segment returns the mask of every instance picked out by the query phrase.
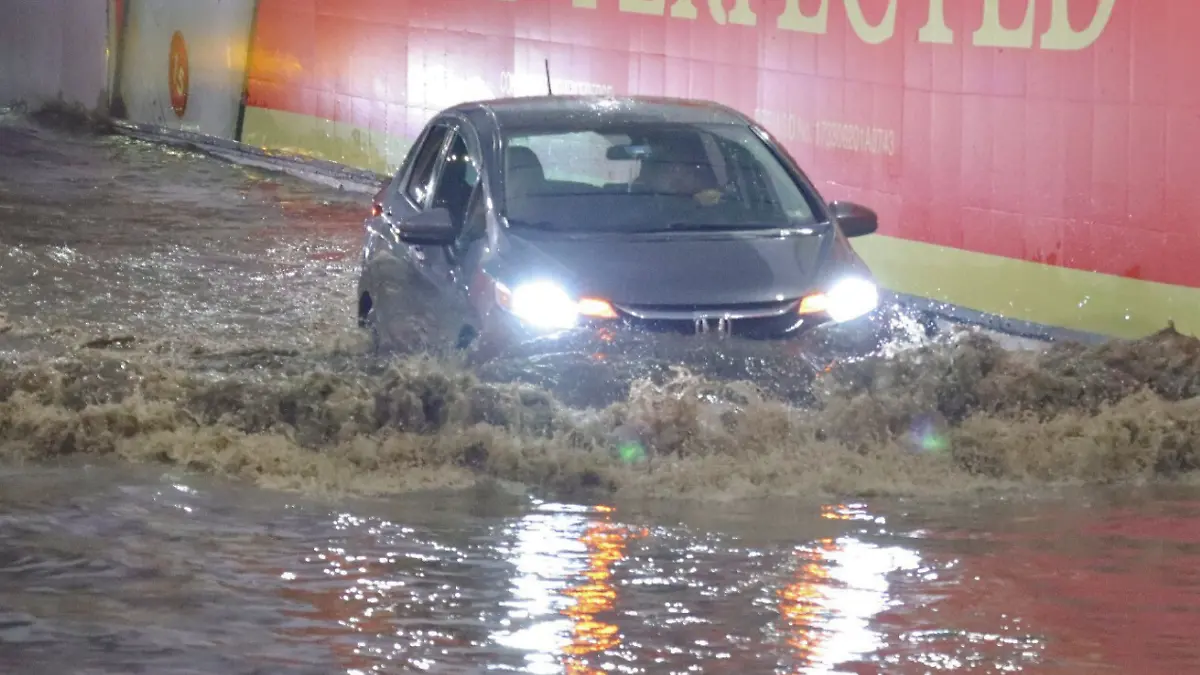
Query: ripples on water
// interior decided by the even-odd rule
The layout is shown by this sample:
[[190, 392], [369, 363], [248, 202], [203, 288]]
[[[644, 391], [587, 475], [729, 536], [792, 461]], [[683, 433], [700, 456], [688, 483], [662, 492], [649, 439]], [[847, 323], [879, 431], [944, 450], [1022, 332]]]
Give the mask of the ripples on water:
[[797, 673], [1048, 672], [1188, 672], [1200, 654], [1194, 640], [1199, 501], [1174, 495], [1070, 494], [983, 509], [951, 505], [777, 503], [742, 507], [677, 520], [660, 511], [543, 502], [486, 490], [381, 503], [292, 501], [171, 476], [156, 478], [96, 468], [66, 473], [31, 472], [2, 479], [0, 533], [9, 552], [0, 558], [0, 650], [11, 673], [55, 672], [45, 661], [73, 664], [77, 672], [365, 673], [509, 671], [535, 673], [793, 672]]
[[[967, 334], [887, 359], [836, 368], [811, 385], [814, 406], [799, 408], [741, 384], [611, 364], [590, 378], [623, 380], [619, 403], [597, 410], [570, 410], [553, 392], [492, 382], [432, 361], [379, 364], [366, 359], [350, 313], [363, 200], [291, 180], [117, 137], [63, 133], [8, 119], [0, 130], [0, 455], [11, 465], [67, 461], [70, 469], [11, 469], [0, 488], [0, 673], [479, 672], [487, 667], [528, 672], [897, 672], [1177, 673], [1194, 671], [1200, 530], [1195, 491], [1046, 494], [1053, 484], [1189, 480], [1200, 463], [1200, 342], [1168, 331], [1144, 341], [1091, 348], [1063, 344], [1043, 354], [1009, 352], [985, 336]], [[395, 495], [390, 501], [330, 504], [202, 482], [201, 473], [308, 491]], [[113, 456], [173, 472], [165, 477], [107, 465]], [[468, 492], [405, 494], [427, 488], [466, 487]], [[794, 498], [739, 505], [727, 497]]]
[[311, 347], [354, 337], [346, 322], [346, 307], [354, 307], [352, 278], [366, 198], [207, 159], [197, 152], [160, 147], [118, 136], [65, 134], [9, 118], [0, 121], [0, 307], [11, 317], [21, 319], [11, 330], [43, 348], [57, 348], [57, 337], [81, 342], [91, 338], [132, 336], [148, 342], [175, 341], [274, 348]]

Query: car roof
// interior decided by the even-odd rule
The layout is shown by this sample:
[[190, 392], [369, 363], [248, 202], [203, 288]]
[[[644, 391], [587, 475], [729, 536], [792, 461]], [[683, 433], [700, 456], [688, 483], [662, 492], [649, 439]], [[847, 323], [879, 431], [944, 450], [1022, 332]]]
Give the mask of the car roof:
[[710, 101], [662, 97], [561, 95], [556, 96], [522, 97], [495, 99], [465, 103], [450, 109], [446, 112], [469, 115], [473, 112], [486, 111], [500, 128], [517, 127], [558, 126], [564, 123], [585, 125], [599, 123], [661, 123], [746, 125], [751, 121], [744, 115], [724, 105]]

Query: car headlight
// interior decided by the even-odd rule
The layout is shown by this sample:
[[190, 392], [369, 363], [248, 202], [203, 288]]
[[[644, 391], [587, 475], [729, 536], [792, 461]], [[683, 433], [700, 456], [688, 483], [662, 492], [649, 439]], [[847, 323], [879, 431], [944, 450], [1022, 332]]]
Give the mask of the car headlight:
[[826, 310], [832, 320], [839, 323], [853, 320], [869, 313], [877, 308], [879, 303], [879, 294], [877, 285], [866, 279], [855, 277], [838, 280], [830, 289], [826, 295], [827, 301]]
[[600, 319], [617, 319], [618, 315], [614, 307], [606, 300], [587, 297], [576, 299], [557, 283], [541, 280], [521, 284], [512, 289], [500, 283], [496, 283], [497, 300], [500, 306], [530, 326], [542, 330], [564, 330], [577, 326], [581, 318]]
[[877, 287], [872, 281], [856, 277], [849, 277], [838, 281], [826, 292], [813, 294], [803, 298], [799, 307], [799, 313], [803, 315], [825, 313], [835, 322], [840, 323], [855, 319], [871, 312], [879, 305], [879, 295]]
[[556, 284], [545, 281], [536, 281], [516, 286], [512, 291], [507, 302], [509, 311], [523, 321], [538, 329], [567, 329], [575, 326], [579, 318], [577, 304], [565, 290]]

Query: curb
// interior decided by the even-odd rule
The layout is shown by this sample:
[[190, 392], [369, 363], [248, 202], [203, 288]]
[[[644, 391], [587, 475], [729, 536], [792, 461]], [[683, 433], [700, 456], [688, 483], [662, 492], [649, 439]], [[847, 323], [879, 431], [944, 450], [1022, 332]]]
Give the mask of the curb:
[[389, 178], [371, 171], [355, 169], [332, 161], [307, 157], [292, 153], [274, 152], [239, 142], [150, 124], [129, 122], [125, 120], [113, 120], [113, 125], [118, 133], [143, 141], [185, 148], [213, 156], [233, 163], [286, 173], [298, 178], [342, 190], [374, 195]]
[[930, 315], [956, 325], [976, 327], [1010, 337], [1038, 341], [1047, 343], [1068, 342], [1096, 345], [1111, 341], [1111, 337], [1093, 333], [1055, 327], [974, 310], [922, 297], [892, 292], [888, 292], [887, 297], [896, 304], [916, 312]]

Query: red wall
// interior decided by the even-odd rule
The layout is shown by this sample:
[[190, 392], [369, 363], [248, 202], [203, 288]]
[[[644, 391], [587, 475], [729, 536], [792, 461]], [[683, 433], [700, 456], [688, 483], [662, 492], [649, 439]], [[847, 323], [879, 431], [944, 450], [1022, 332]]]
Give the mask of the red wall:
[[[998, 256], [1200, 288], [1200, 190], [1200, 89], [1192, 72], [1200, 61], [1200, 2], [1182, 0], [944, 0], [945, 32], [922, 32], [943, 0], [737, 0], [741, 13], [712, 17], [709, 0], [692, 0], [699, 18], [672, 18], [668, 13], [688, 1], [598, 0], [594, 10], [581, 0], [261, 0], [249, 82], [250, 105], [336, 120], [395, 136], [413, 136], [435, 110], [464, 98], [511, 93], [512, 72], [539, 87], [547, 57], [560, 94], [575, 80], [622, 94], [658, 94], [715, 99], [756, 115], [781, 138], [831, 198], [854, 198], [879, 210], [884, 234]], [[797, 11], [814, 16], [825, 5], [827, 26], [798, 30]], [[1078, 49], [1059, 49], [1072, 30], [1082, 33], [1096, 20], [1096, 40], [1079, 39]], [[1029, 31], [1019, 30], [1029, 11]]]

